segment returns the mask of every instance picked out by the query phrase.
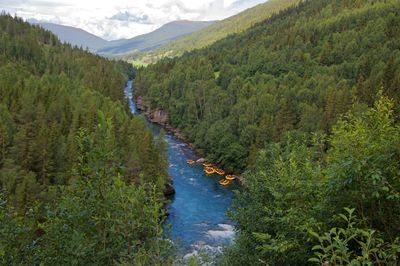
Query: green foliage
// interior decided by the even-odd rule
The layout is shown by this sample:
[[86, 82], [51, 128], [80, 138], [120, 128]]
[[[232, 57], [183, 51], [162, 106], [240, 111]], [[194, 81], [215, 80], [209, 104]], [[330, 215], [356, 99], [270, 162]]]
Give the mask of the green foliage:
[[243, 171], [248, 165], [253, 163], [257, 152], [271, 143], [282, 141], [290, 133], [298, 136], [320, 131], [329, 134], [337, 119], [351, 108], [352, 100], [358, 99], [360, 109], [373, 105], [378, 88], [384, 86], [384, 93], [395, 100], [395, 106], [399, 104], [400, 48], [399, 20], [398, 11], [400, 7], [398, 0], [370, 1], [325, 0], [321, 1], [302, 1], [299, 5], [286, 9], [240, 34], [230, 36], [206, 48], [188, 53], [179, 58], [162, 60], [155, 64], [139, 70], [136, 80], [136, 91], [150, 107], [160, 107], [169, 113], [171, 124], [181, 130], [189, 140], [206, 153], [209, 159], [224, 166], [227, 170]]
[[[332, 135], [327, 138], [323, 135], [316, 134], [310, 139], [306, 138], [301, 142], [289, 139], [281, 144], [272, 144], [260, 153], [253, 167], [247, 172], [244, 186], [238, 193], [230, 214], [237, 223], [237, 237], [233, 246], [227, 249], [222, 265], [243, 265], [247, 263], [251, 265], [304, 265], [310, 262], [315, 262], [324, 265], [328, 262], [332, 265], [397, 265], [399, 258], [400, 213], [399, 182], [399, 139], [400, 128], [393, 116], [393, 102], [381, 94], [373, 106], [363, 113], [354, 109], [341, 118], [333, 128]], [[331, 217], [340, 212], [344, 207], [347, 215], [339, 214], [340, 220]], [[347, 224], [343, 228], [343, 220]], [[361, 220], [355, 219], [356, 214]]]
[[22, 261], [29, 262], [34, 262], [32, 255], [36, 244], [34, 238], [36, 234], [35, 230], [37, 217], [36, 218], [37, 208], [30, 209], [22, 216], [18, 215], [13, 208], [8, 207], [5, 194], [0, 191], [0, 265], [13, 265], [22, 264]]
[[315, 262], [315, 264], [324, 265], [328, 263], [331, 265], [398, 265], [400, 252], [400, 243], [398, 238], [391, 244], [385, 242], [378, 234], [375, 230], [369, 229], [362, 229], [357, 227], [358, 221], [354, 214], [355, 209], [345, 208], [347, 215], [339, 214], [339, 217], [346, 223], [346, 227], [342, 228], [338, 228], [334, 227], [324, 234], [320, 235], [310, 230], [311, 235], [318, 239], [320, 245], [315, 245], [312, 249], [314, 252], [314, 257], [310, 258], [308, 262]]
[[159, 192], [153, 185], [145, 185], [137, 187], [126, 184], [121, 176], [119, 167], [116, 162], [112, 163], [115, 152], [113, 141], [112, 125], [109, 120], [98, 125], [93, 137], [89, 137], [82, 131], [78, 136], [79, 150], [77, 176], [73, 186], [67, 188], [56, 209], [48, 209], [46, 221], [39, 227], [44, 231], [44, 235], [40, 240], [40, 247], [38, 253], [41, 261], [47, 264], [58, 264], [99, 265], [123, 263], [134, 265], [159, 265], [170, 263], [168, 256], [171, 244], [163, 239], [162, 231], [163, 216]]
[[124, 104], [123, 87], [128, 77], [134, 75], [132, 67], [126, 63], [108, 60], [59, 42], [57, 38], [49, 32], [2, 13], [0, 21], [0, 265], [96, 265], [115, 264], [138, 265], [170, 265], [170, 243], [163, 239], [163, 194], [167, 167], [165, 153], [165, 145], [162, 140], [155, 140], [140, 118], [132, 118]]
[[[114, 160], [119, 160], [124, 167], [122, 174], [126, 181], [132, 183], [137, 182], [142, 174], [153, 182], [166, 176], [165, 159], [151, 135], [138, 118], [132, 119], [123, 106], [123, 99], [122, 89], [128, 75], [132, 75], [131, 69], [126, 63], [110, 61], [70, 46], [60, 44], [56, 38], [48, 32], [6, 15], [1, 15], [0, 19], [1, 37], [4, 41], [0, 47], [1, 55], [0, 80], [0, 186], [8, 191], [9, 203], [22, 210], [36, 200], [46, 200], [48, 190], [55, 186], [69, 184], [70, 174], [76, 161], [76, 147], [75, 136], [81, 127], [92, 133], [99, 120], [98, 114], [99, 110], [113, 120], [115, 137], [113, 141], [117, 147]], [[35, 48], [29, 54], [26, 50]], [[25, 43], [32, 43], [28, 48]]]
[[265, 3], [258, 5], [257, 6], [244, 11], [236, 15], [215, 23], [203, 29], [190, 34], [190, 35], [179, 38], [177, 40], [162, 46], [155, 51], [149, 53], [136, 55], [136, 57], [146, 61], [153, 62], [165, 57], [173, 57], [182, 55], [185, 52], [190, 51], [208, 46], [232, 34], [239, 33], [244, 31], [254, 25], [266, 19], [275, 13], [298, 3], [298, 0], [270, 0]]
[[373, 227], [385, 233], [388, 239], [400, 235], [399, 226], [392, 221], [400, 217], [400, 184], [399, 180], [400, 166], [399, 162], [400, 154], [400, 128], [393, 115], [394, 103], [386, 97], [381, 96], [372, 108], [362, 115], [355, 115], [350, 113], [334, 126], [330, 142], [332, 147], [327, 153], [327, 175], [328, 187], [330, 195], [329, 201], [332, 208], [339, 212], [343, 206], [355, 206], [361, 219], [368, 219], [368, 223]]
[[[254, 169], [246, 175], [246, 184], [237, 196], [230, 216], [237, 222], [238, 238], [237, 242], [239, 246], [227, 251], [229, 259], [228, 264], [243, 265], [249, 260], [253, 266], [259, 264], [263, 261], [270, 265], [299, 264], [306, 263], [306, 256], [309, 246], [305, 244], [308, 237], [307, 229], [316, 222], [315, 218], [319, 212], [322, 195], [323, 180], [321, 178], [321, 167], [319, 163], [314, 161], [316, 151], [307, 148], [307, 143], [289, 140], [283, 145], [276, 144], [272, 145], [259, 156]], [[236, 254], [237, 247], [246, 250]]]

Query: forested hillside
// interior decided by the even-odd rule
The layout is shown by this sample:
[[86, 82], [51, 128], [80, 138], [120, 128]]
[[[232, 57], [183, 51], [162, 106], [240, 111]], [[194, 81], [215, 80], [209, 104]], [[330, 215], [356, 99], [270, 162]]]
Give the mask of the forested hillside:
[[271, 144], [261, 151], [254, 166], [246, 174], [246, 183], [237, 195], [229, 216], [237, 222], [237, 233], [235, 244], [226, 250], [220, 265], [394, 265], [400, 265], [400, 182], [399, 178], [400, 166], [400, 123], [394, 113], [394, 103], [380, 93], [373, 107], [362, 113], [356, 106], [334, 125], [330, 136], [316, 133], [310, 138], [299, 139], [291, 133], [284, 142]]
[[70, 26], [68, 26], [52, 23], [42, 22], [35, 20], [26, 21], [32, 24], [37, 24], [45, 29], [50, 31], [58, 37], [60, 41], [68, 43], [75, 46], [81, 47], [84, 49], [88, 48], [91, 51], [95, 51], [108, 45], [109, 42], [101, 38], [82, 29]]
[[209, 48], [195, 51], [177, 59], [165, 59], [140, 71], [136, 80], [137, 94], [142, 96], [153, 107], [160, 107], [169, 112], [171, 124], [181, 130], [199, 148], [206, 152], [210, 160], [223, 165], [229, 169], [239, 171], [254, 163], [255, 155], [269, 143], [283, 140], [289, 131], [299, 136], [318, 131], [328, 133], [339, 115], [344, 113], [351, 107], [353, 99], [357, 99], [361, 108], [374, 102], [377, 91], [382, 87], [385, 94], [399, 101], [400, 69], [399, 1], [344, 1], [316, 0], [304, 2], [297, 7], [288, 9], [257, 25], [244, 33], [232, 36], [216, 43]]
[[299, 2], [299, 0], [268, 0], [266, 3], [260, 4], [231, 17], [225, 19], [203, 29], [193, 33], [187, 36], [181, 37], [176, 40], [164, 45], [152, 52], [136, 55], [136, 57], [147, 63], [156, 61], [164, 57], [173, 57], [182, 55], [185, 52], [205, 47], [214, 43], [219, 40], [224, 38], [231, 34], [239, 33], [244, 31], [253, 25], [270, 17], [271, 15], [280, 11]]
[[28, 24], [17, 18], [2, 14], [0, 20], [0, 265], [99, 265], [121, 263], [125, 261], [135, 265], [160, 263], [163, 257], [162, 222], [162, 211], [161, 200], [166, 174], [166, 161], [163, 141], [155, 140], [139, 118], [132, 118], [127, 111], [123, 101], [123, 88], [128, 76], [133, 74], [131, 67], [126, 63], [110, 61], [62, 43], [50, 32]]
[[107, 55], [114, 55], [114, 56], [127, 54], [142, 51], [140, 52], [152, 51], [160, 46], [170, 42], [176, 39], [200, 30], [216, 22], [214, 21], [196, 21], [180, 20], [170, 22], [151, 32], [146, 34], [140, 35], [130, 39], [124, 40], [113, 41], [101, 48], [97, 50], [97, 53]]
[[181, 129], [189, 140], [206, 153], [210, 161], [224, 165], [226, 169], [244, 173], [244, 183], [237, 193], [230, 215], [236, 223], [236, 238], [233, 245], [225, 250], [220, 265], [399, 265], [400, 251], [400, 145], [399, 103], [400, 97], [400, 2], [395, 0], [372, 1], [368, 0], [310, 0], [281, 12], [241, 34], [228, 37], [205, 49], [194, 51], [180, 58], [163, 60], [139, 71], [136, 80], [137, 92], [149, 106], [162, 108], [168, 112], [172, 126]]

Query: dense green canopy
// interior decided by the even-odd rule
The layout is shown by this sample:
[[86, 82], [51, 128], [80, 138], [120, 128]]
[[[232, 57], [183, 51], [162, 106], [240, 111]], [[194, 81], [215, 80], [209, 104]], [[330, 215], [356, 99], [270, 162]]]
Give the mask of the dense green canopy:
[[163, 247], [161, 220], [163, 209], [161, 202], [166, 174], [165, 144], [161, 141], [155, 140], [140, 118], [132, 118], [124, 103], [123, 88], [128, 76], [132, 77], [133, 69], [126, 63], [107, 60], [66, 44], [61, 44], [56, 37], [49, 32], [2, 13], [0, 20], [0, 265], [37, 265], [41, 262], [47, 265], [90, 265], [109, 264], [127, 260], [137, 265], [146, 264], [153, 260], [161, 264]]
[[257, 152], [269, 143], [282, 140], [288, 131], [300, 135], [318, 131], [328, 132], [339, 115], [345, 113], [350, 107], [355, 97], [361, 104], [372, 105], [378, 89], [382, 87], [386, 94], [398, 101], [400, 97], [400, 36], [399, 1], [348, 1], [316, 0], [303, 2], [294, 8], [290, 8], [240, 34], [231, 36], [205, 49], [192, 52], [176, 59], [166, 59], [139, 71], [136, 81], [137, 92], [151, 105], [163, 108], [169, 112], [172, 125], [181, 129], [190, 140], [207, 153], [210, 160], [223, 165], [230, 170], [240, 171], [253, 162]]
[[[161, 108], [168, 112], [171, 125], [182, 130], [186, 137], [207, 154], [208, 159], [224, 166], [227, 171], [244, 172], [245, 182], [237, 193], [229, 214], [236, 224], [236, 239], [218, 263], [225, 265], [398, 265], [400, 254], [400, 127], [399, 123], [400, 77], [400, 1], [394, 0], [309, 0], [276, 14], [242, 33], [230, 36], [202, 50], [197, 50], [175, 59], [165, 59], [136, 73], [136, 93], [152, 108]], [[99, 265], [112, 264], [171, 265], [170, 243], [164, 240], [162, 228], [163, 206], [162, 197], [167, 167], [163, 136], [155, 140], [139, 118], [132, 118], [123, 102], [122, 88], [128, 76], [133, 77], [133, 70], [125, 63], [108, 60], [59, 42], [51, 33], [7, 15], [0, 15], [0, 264]]]
[[386, 97], [381, 97], [370, 110], [361, 114], [354, 109], [345, 116], [334, 126], [330, 138], [317, 133], [309, 140], [296, 140], [291, 136], [284, 142], [270, 145], [260, 153], [254, 166], [246, 175], [246, 183], [238, 194], [230, 215], [237, 223], [238, 234], [235, 245], [227, 251], [224, 263], [228, 265], [256, 265], [266, 263], [270, 265], [305, 265], [312, 262], [321, 265], [328, 262], [332, 265], [397, 265], [400, 261], [400, 181], [398, 177], [400, 166], [400, 124], [395, 122], [393, 112], [393, 102]]
[[207, 48], [189, 53], [180, 58], [163, 60], [138, 72], [136, 82], [137, 93], [153, 108], [162, 108], [169, 113], [172, 126], [181, 129], [189, 140], [206, 153], [209, 159], [231, 171], [244, 172], [244, 184], [237, 193], [230, 215], [236, 223], [237, 236], [234, 245], [227, 249], [220, 263], [226, 265], [398, 265], [400, 254], [400, 164], [400, 128], [399, 124], [400, 76], [400, 2], [393, 0], [309, 0], [282, 12], [240, 34], [231, 36]]

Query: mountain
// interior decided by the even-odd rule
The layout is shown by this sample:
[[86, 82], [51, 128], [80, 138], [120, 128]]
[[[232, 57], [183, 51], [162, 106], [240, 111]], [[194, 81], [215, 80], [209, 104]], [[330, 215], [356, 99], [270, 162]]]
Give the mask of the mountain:
[[61, 41], [70, 43], [70, 44], [85, 48], [89, 48], [90, 51], [105, 55], [112, 56], [120, 54], [125, 54], [134, 51], [151, 51], [160, 46], [176, 39], [180, 37], [185, 36], [209, 26], [215, 23], [215, 21], [190, 21], [184, 20], [171, 22], [166, 24], [152, 32], [129, 39], [125, 39], [113, 41], [108, 41], [86, 31], [78, 28], [51, 23], [37, 21], [37, 20], [32, 19], [27, 22], [38, 25], [39, 25], [57, 35]]
[[142, 35], [126, 40], [117, 41], [113, 42], [106, 47], [98, 50], [98, 53], [103, 54], [111, 54], [115, 55], [128, 53], [136, 50], [141, 51], [150, 51], [179, 37], [185, 36], [209, 26], [215, 23], [215, 21], [192, 21], [182, 20], [180, 21], [174, 21], [166, 24], [154, 31], [147, 34]]
[[147, 55], [141, 56], [150, 61], [154, 61], [159, 58], [166, 56], [173, 57], [185, 53], [183, 52], [204, 47], [213, 43], [231, 34], [241, 32], [247, 29], [253, 25], [266, 19], [271, 16], [271, 15], [280, 11], [301, 1], [299, 0], [269, 0], [267, 2], [248, 9], [238, 14], [223, 20], [217, 22], [210, 26], [184, 37], [181, 37], [176, 40], [164, 45]]
[[36, 22], [32, 20], [27, 20], [30, 22], [39, 25], [45, 29], [46, 29], [58, 36], [61, 41], [66, 42], [79, 47], [87, 48], [91, 51], [96, 51], [96, 50], [106, 46], [110, 43], [109, 42], [97, 36], [79, 28], [51, 23], [40, 22]]

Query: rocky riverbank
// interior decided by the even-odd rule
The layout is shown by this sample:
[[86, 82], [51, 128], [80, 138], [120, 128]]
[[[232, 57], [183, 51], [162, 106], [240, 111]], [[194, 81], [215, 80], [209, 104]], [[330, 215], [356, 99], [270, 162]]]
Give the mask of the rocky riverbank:
[[161, 126], [167, 131], [170, 133], [172, 133], [175, 137], [184, 142], [192, 149], [196, 151], [199, 154], [201, 154], [192, 143], [191, 143], [185, 138], [183, 133], [178, 129], [172, 127], [169, 123], [169, 116], [167, 112], [159, 108], [152, 109], [149, 105], [144, 102], [141, 96], [137, 96], [139, 97], [136, 97], [136, 105], [137, 109], [143, 113], [150, 121]]
[[[159, 108], [152, 109], [150, 105], [146, 104], [143, 100], [141, 96], [136, 96], [136, 108], [144, 114], [151, 122], [159, 125], [163, 127], [167, 131], [172, 134], [177, 138], [185, 143], [198, 154], [200, 159], [197, 160], [196, 163], [203, 163], [207, 160], [201, 157], [202, 153], [196, 148], [194, 144], [190, 143], [185, 137], [183, 133], [178, 129], [172, 127], [169, 123], [169, 116], [167, 112]], [[240, 184], [244, 184], [245, 180], [243, 176], [239, 175], [241, 176], [237, 176], [237, 180], [238, 180]], [[167, 191], [173, 191], [169, 188], [173, 187], [172, 183], [167, 185]]]
[[168, 176], [165, 189], [164, 194], [164, 196], [168, 198], [172, 196], [176, 193], [175, 189], [173, 185], [173, 181], [172, 177]]

